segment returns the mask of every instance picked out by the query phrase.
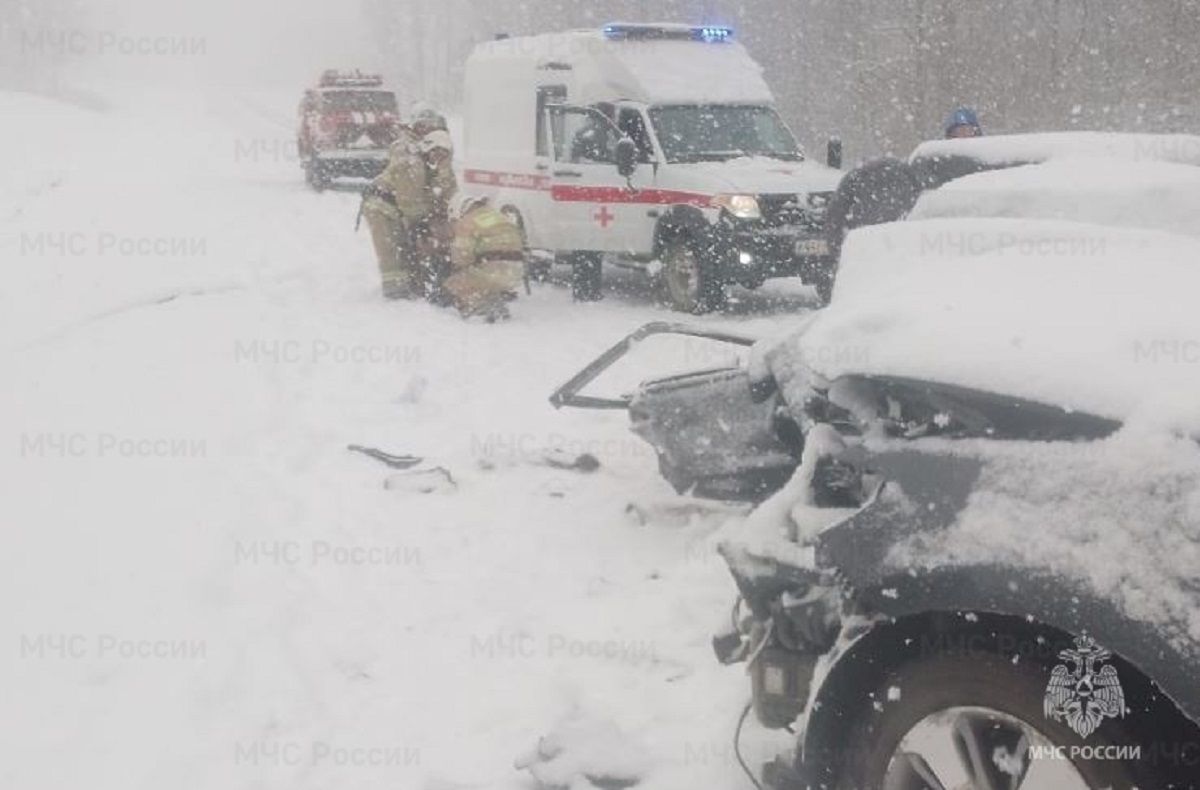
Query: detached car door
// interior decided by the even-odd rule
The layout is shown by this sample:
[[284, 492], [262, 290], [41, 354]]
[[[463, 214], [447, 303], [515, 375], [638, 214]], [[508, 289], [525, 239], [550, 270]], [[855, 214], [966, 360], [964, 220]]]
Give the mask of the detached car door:
[[[748, 349], [755, 341], [748, 337], [687, 325], [657, 322], [641, 327], [604, 352], [558, 389], [549, 399], [554, 408], [627, 409], [633, 432], [650, 444], [657, 456], [661, 473], [676, 490], [707, 498], [758, 502], [770, 495], [788, 480], [799, 462], [804, 440], [775, 389], [754, 384], [747, 367], [731, 349]], [[661, 346], [651, 360], [695, 369], [642, 381], [633, 391], [619, 396], [594, 394], [594, 384], [633, 351], [653, 353], [652, 340], [667, 337], [679, 342]]]

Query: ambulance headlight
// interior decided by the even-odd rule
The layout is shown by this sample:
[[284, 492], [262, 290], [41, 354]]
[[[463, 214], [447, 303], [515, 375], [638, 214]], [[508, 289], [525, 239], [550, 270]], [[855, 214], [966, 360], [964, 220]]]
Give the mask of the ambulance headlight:
[[754, 195], [734, 194], [728, 194], [715, 196], [712, 201], [713, 206], [725, 210], [731, 215], [739, 219], [755, 220], [761, 218], [761, 210], [757, 199]]

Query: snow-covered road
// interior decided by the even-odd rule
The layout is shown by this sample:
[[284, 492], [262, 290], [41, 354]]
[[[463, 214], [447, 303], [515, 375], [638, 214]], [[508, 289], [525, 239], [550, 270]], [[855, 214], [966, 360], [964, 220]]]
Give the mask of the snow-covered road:
[[[555, 412], [545, 400], [554, 387], [627, 330], [667, 314], [646, 296], [612, 291], [602, 304], [575, 305], [562, 285], [543, 286], [516, 304], [512, 323], [487, 327], [424, 304], [386, 304], [380, 299], [368, 239], [353, 228], [357, 194], [306, 191], [292, 153], [292, 96], [114, 92], [104, 114], [27, 96], [0, 94], [4, 117], [25, 119], [0, 152], [0, 256], [4, 284], [0, 294], [0, 488], [5, 536], [0, 568], [5, 693], [0, 784], [15, 788], [528, 788], [512, 761], [562, 720], [623, 733], [599, 758], [644, 763], [648, 788], [741, 787], [729, 739], [749, 686], [741, 669], [717, 666], [708, 639], [727, 616], [733, 587], [708, 538], [724, 517], [684, 509], [657, 473], [652, 452], [627, 431], [623, 414]], [[781, 284], [746, 297], [733, 316], [704, 319], [754, 333], [777, 333], [810, 307], [808, 292]], [[344, 448], [353, 442], [422, 456], [451, 473], [457, 488], [431, 493], [383, 487], [390, 470]], [[595, 453], [602, 468], [587, 475], [538, 464], [547, 445]], [[751, 727], [747, 752], [755, 764], [770, 747]]]

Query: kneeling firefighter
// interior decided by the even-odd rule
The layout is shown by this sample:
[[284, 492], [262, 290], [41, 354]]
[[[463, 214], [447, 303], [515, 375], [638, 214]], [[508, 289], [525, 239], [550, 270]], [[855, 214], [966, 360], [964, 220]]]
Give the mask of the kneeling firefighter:
[[383, 295], [389, 299], [408, 299], [435, 295], [445, 270], [449, 237], [449, 204], [457, 188], [453, 172], [450, 139], [443, 116], [427, 110], [418, 114], [409, 125], [398, 127], [396, 140], [390, 146], [387, 167], [363, 193], [362, 215], [367, 219], [380, 269]]
[[519, 227], [482, 197], [467, 197], [462, 200], [458, 218], [455, 224], [450, 260], [450, 274], [444, 283], [444, 289], [464, 317], [479, 316], [490, 322], [509, 318], [507, 303], [516, 297], [516, 289], [524, 277], [524, 239]]

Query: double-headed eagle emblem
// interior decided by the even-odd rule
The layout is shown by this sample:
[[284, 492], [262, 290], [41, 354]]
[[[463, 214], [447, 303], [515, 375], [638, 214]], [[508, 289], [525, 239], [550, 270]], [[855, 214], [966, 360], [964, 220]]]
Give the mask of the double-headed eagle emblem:
[[1087, 739], [1105, 719], [1123, 717], [1125, 713], [1125, 699], [1115, 666], [1103, 662], [1111, 658], [1111, 652], [1101, 647], [1089, 636], [1085, 634], [1075, 639], [1075, 649], [1062, 650], [1059, 655], [1066, 663], [1056, 665], [1053, 669], [1044, 700], [1044, 712], [1047, 718], [1064, 722], [1083, 739]]

